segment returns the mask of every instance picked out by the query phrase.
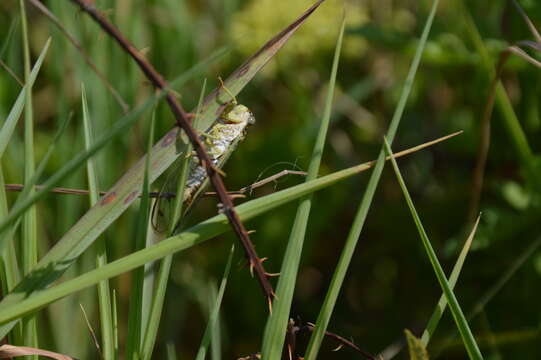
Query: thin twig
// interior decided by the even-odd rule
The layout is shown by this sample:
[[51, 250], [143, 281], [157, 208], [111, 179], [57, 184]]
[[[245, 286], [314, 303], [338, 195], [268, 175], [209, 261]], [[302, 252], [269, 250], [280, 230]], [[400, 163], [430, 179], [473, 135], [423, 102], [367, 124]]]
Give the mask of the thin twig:
[[[288, 360], [296, 360], [303, 359], [295, 353], [295, 345], [298, 334], [305, 331], [309, 332], [313, 332], [315, 328], [315, 324], [308, 323], [302, 326], [296, 325], [294, 320], [290, 318], [286, 332], [286, 339], [283, 359]], [[353, 349], [367, 359], [372, 360], [377, 360], [374, 356], [367, 352], [361, 349], [351, 341], [341, 336], [325, 330], [325, 337], [329, 338], [339, 343], [339, 348], [346, 347]], [[262, 358], [259, 352], [245, 357], [238, 358], [237, 360], [258, 360]]]
[[245, 255], [250, 265], [254, 269], [257, 278], [263, 291], [270, 309], [274, 295], [274, 290], [268, 279], [267, 274], [243, 224], [234, 208], [234, 204], [227, 191], [218, 171], [214, 166], [199, 137], [191, 125], [189, 119], [189, 114], [185, 111], [169, 89], [170, 87], [164, 79], [133, 45], [103, 16], [99, 12], [90, 1], [82, 0], [71, 0], [85, 12], [89, 14], [101, 27], [109, 35], [132, 57], [155, 87], [166, 92], [166, 99], [175, 117], [178, 126], [184, 130], [196, 153], [206, 170], [210, 180], [217, 193], [222, 205], [221, 210], [227, 217], [234, 231], [239, 238], [245, 251]]
[[12, 76], [17, 83], [22, 87], [24, 86], [24, 84], [20, 78], [15, 73], [5, 62], [0, 59], [0, 67], [4, 68], [8, 74]]
[[100, 345], [94, 330], [89, 320], [86, 312], [82, 304], [79, 304], [84, 317], [84, 319], [95, 346], [97, 352], [100, 359], [103, 359], [103, 355], [101, 351]]
[[[282, 176], [291, 174], [298, 175], [305, 175], [307, 174], [301, 171], [284, 170], [276, 174], [235, 191], [227, 192], [232, 196], [245, 194], [246, 193], [273, 181]], [[402, 157], [439, 143], [463, 133], [463, 131], [458, 131], [447, 135], [395, 153], [393, 157], [397, 158]], [[55, 193], [73, 195], [88, 195], [88, 190], [59, 187], [55, 187], [49, 191]], [[150, 192], [149, 195], [154, 198], [160, 197], [169, 198], [174, 198], [177, 194], [173, 192]], [[24, 187], [22, 184], [6, 184], [5, 187], [7, 191], [22, 191]], [[375, 164], [377, 160], [372, 160], [372, 161], [365, 163], [365, 170], [372, 168]], [[217, 192], [205, 192], [203, 196], [216, 196]], [[42, 189], [43, 185], [35, 185], [36, 190]], [[100, 195], [105, 195], [107, 192], [101, 192]], [[385, 159], [390, 161], [390, 155]]]
[[[287, 175], [300, 175], [305, 176], [306, 172], [298, 171], [284, 170], [276, 174], [235, 191], [228, 192], [229, 195], [233, 197], [243, 195], [248, 192], [251, 192], [256, 189]], [[54, 187], [49, 192], [67, 195], [89, 195], [89, 190], [60, 187]], [[155, 192], [150, 192], [148, 197], [155, 198], [160, 198], [171, 199], [176, 197], [176, 192], [161, 192], [157, 191]], [[5, 184], [5, 189], [9, 191], [21, 191], [25, 188], [23, 184]], [[216, 196], [217, 192], [205, 192], [202, 196]], [[44, 185], [35, 185], [35, 190], [41, 190]], [[102, 196], [106, 194], [106, 191], [101, 191], [100, 194]]]
[[[377, 360], [374, 356], [358, 347], [358, 346], [351, 341], [346, 339], [343, 337], [334, 333], [325, 330], [325, 336], [332, 339], [336, 341], [341, 345], [348, 347], [356, 351], [366, 358], [370, 360]], [[310, 323], [306, 325], [299, 328], [299, 331], [307, 330], [312, 333], [316, 327]]]

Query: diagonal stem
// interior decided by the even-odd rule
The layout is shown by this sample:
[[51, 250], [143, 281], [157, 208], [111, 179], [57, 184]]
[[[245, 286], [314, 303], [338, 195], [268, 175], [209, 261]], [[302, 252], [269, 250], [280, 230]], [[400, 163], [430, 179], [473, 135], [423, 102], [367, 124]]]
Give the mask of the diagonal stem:
[[258, 256], [246, 230], [234, 208], [232, 200], [227, 191], [218, 171], [214, 166], [199, 137], [191, 125], [189, 119], [189, 115], [182, 107], [171, 92], [167, 83], [161, 75], [139, 52], [96, 8], [89, 0], [71, 0], [97, 22], [107, 34], [113, 38], [135, 61], [146, 76], [156, 88], [166, 92], [166, 100], [174, 115], [178, 126], [183, 129], [206, 170], [210, 180], [222, 204], [221, 210], [228, 219], [233, 229], [239, 238], [245, 251], [245, 255], [254, 271], [269, 305], [274, 295], [274, 290], [268, 279], [261, 260]]

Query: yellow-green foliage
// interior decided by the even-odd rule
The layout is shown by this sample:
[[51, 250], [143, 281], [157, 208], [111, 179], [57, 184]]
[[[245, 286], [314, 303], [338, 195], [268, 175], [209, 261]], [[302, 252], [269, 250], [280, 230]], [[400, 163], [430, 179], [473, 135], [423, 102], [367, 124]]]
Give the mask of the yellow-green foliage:
[[429, 360], [428, 354], [420, 339], [415, 336], [407, 329], [404, 330], [406, 336], [409, 352], [410, 360]]
[[[326, 1], [296, 33], [289, 41], [287, 47], [289, 51], [281, 53], [278, 59], [282, 65], [288, 66], [300, 56], [310, 56], [322, 51], [333, 51], [335, 44], [338, 29], [344, 10], [346, 14], [346, 23], [348, 27], [357, 27], [368, 21], [366, 10], [358, 1]], [[315, 2], [314, 0], [291, 0], [287, 1], [260, 0], [250, 2], [245, 8], [235, 14], [232, 24], [232, 35], [239, 51], [244, 55], [252, 54], [256, 50], [271, 37], [282, 29], [293, 19], [294, 15], [302, 12]], [[365, 52], [367, 45], [364, 39], [358, 36], [345, 36], [343, 46], [343, 56], [360, 56]]]

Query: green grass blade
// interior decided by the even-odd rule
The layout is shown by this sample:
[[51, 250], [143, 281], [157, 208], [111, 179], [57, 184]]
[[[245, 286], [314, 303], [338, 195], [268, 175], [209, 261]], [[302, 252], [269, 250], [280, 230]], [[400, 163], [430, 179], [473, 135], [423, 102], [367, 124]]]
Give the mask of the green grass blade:
[[[496, 296], [519, 269], [521, 269], [524, 264], [528, 263], [528, 261], [541, 245], [541, 237], [539, 237], [534, 241], [528, 245], [526, 249], [518, 256], [506, 270], [496, 283], [491, 286], [476, 302], [470, 311], [466, 315], [467, 320], [470, 321], [478, 315], [483, 312], [487, 304]], [[445, 342], [444, 340], [437, 348], [446, 348], [453, 342], [455, 333], [447, 335]]]
[[[413, 203], [394, 157], [392, 157], [391, 162], [397, 178], [409, 208], [420, 236], [428, 257], [434, 270], [437, 279], [449, 304], [450, 309], [470, 359], [478, 360], [483, 359], [481, 353], [460, 306], [450, 286], [428, 237]], [[392, 156], [392, 152], [389, 144], [385, 138], [384, 141], [387, 153]]]
[[[131, 270], [146, 263], [192, 247], [229, 230], [228, 221], [224, 214], [220, 214], [198, 224], [175, 236], [163, 240], [158, 244], [139, 251], [68, 281], [44, 290], [36, 291], [32, 296], [28, 297], [26, 292], [22, 291], [13, 292], [0, 303], [0, 325], [19, 318], [23, 315], [36, 310], [60, 298], [95, 284], [102, 280], [110, 278]], [[333, 173], [315, 180], [288, 188], [261, 198], [255, 199], [240, 205], [236, 209], [242, 221], [247, 221], [264, 213], [311, 193], [322, 189], [373, 167], [376, 161], [372, 161]], [[32, 286], [32, 279], [27, 279], [20, 285], [21, 289]], [[434, 143], [433, 141], [413, 148], [415, 151]], [[408, 153], [414, 150], [405, 150], [401, 155]], [[3, 326], [4, 330], [10, 326]], [[449, 138], [448, 136], [438, 140]]]
[[[317, 355], [331, 316], [350, 262], [365, 221], [382, 172], [385, 160], [385, 150], [382, 148], [379, 154], [377, 162], [370, 178], [359, 207], [332, 279], [323, 305], [318, 316], [315, 329], [310, 339], [305, 357], [306, 360], [315, 360]], [[439, 0], [434, 0], [431, 10], [424, 27], [423, 32], [416, 51], [398, 103], [389, 127], [387, 134], [391, 143], [394, 138], [404, 110], [421, 59], [436, 12], [438, 6]]]
[[[1, 241], [5, 244], [1, 247], [2, 251], [2, 268], [1, 272], [2, 284], [2, 293], [9, 293], [17, 283], [19, 280], [21, 275], [19, 267], [17, 263], [17, 257], [12, 237], [8, 237], [12, 232], [7, 232], [1, 236], [6, 236], [6, 239]], [[5, 217], [8, 213], [8, 203], [5, 188], [5, 184], [3, 170], [0, 166], [0, 217]]]
[[[176, 196], [174, 202], [174, 208], [171, 219], [169, 224], [168, 233], [171, 236], [177, 228], [183, 212], [184, 196]], [[179, 178], [177, 182], [176, 194], [184, 194], [184, 191], [189, 174], [191, 158], [186, 156], [183, 160]], [[195, 116], [193, 123], [193, 127], [199, 127], [199, 123], [201, 110], [207, 83], [206, 79], [205, 79], [202, 86]], [[185, 152], [189, 155], [192, 151], [192, 147], [189, 143]]]
[[[144, 265], [133, 271], [131, 294], [132, 294], [129, 308], [128, 331], [125, 354], [126, 358], [135, 360], [140, 359], [140, 351], [142, 347], [143, 338], [142, 332], [144, 328], [143, 321], [143, 307], [145, 272]], [[149, 221], [150, 203], [149, 193], [150, 193], [149, 171], [150, 167], [150, 157], [146, 157], [144, 178], [143, 180], [142, 193], [137, 222], [137, 229], [134, 246], [136, 252], [137, 251], [145, 248]], [[155, 117], [155, 110], [152, 115], [147, 148], [147, 152], [151, 151], [154, 139]]]
[[409, 356], [410, 360], [429, 360], [429, 357], [426, 348], [425, 344], [421, 343], [423, 342], [415, 336], [408, 330], [406, 328], [405, 334], [409, 351]]
[[[541, 178], [533, 157], [533, 152], [528, 142], [526, 135], [514, 110], [511, 102], [501, 81], [498, 81], [495, 94], [496, 104], [501, 112], [503, 123], [506, 129], [506, 134], [508, 134], [518, 156], [522, 163], [539, 186]], [[495, 77], [496, 73], [493, 60], [489, 53], [482, 37], [469, 11], [461, 0], [457, 3], [462, 14], [462, 18], [466, 27], [466, 31], [476, 50], [480, 55], [483, 67], [489, 71], [489, 82]]]
[[[211, 329], [210, 338], [210, 344], [211, 348], [210, 352], [212, 360], [221, 360], [222, 356], [222, 340], [220, 318], [220, 314], [218, 313], [214, 325]], [[212, 313], [213, 304], [218, 297], [218, 292], [214, 283], [210, 288], [209, 299], [209, 313]]]
[[113, 289], [112, 294], [112, 321], [114, 345], [114, 353], [115, 359], [118, 359], [119, 348], [118, 341], [118, 319], [117, 300], [116, 291], [117, 290]]
[[203, 360], [205, 359], [208, 348], [213, 332], [217, 325], [220, 310], [223, 297], [229, 276], [232, 261], [234, 252], [234, 246], [232, 246], [230, 252], [226, 266], [220, 285], [219, 290], [206, 327], [196, 358], [196, 360]]
[[0, 59], [3, 58], [4, 54], [8, 48], [13, 37], [15, 30], [18, 26], [18, 18], [14, 18], [16, 19], [13, 19], [8, 30], [7, 34], [4, 39], [2, 46], [0, 49]]
[[[162, 313], [173, 257], [172, 255], [166, 257], [161, 261], [158, 273], [156, 279], [156, 289], [153, 298], [149, 315], [149, 319], [147, 324], [141, 349], [141, 359], [146, 360], [150, 360], [155, 344]], [[183, 196], [177, 196], [174, 201], [174, 208], [172, 216], [168, 225], [168, 233], [171, 237], [176, 228], [176, 224], [180, 221], [183, 205]], [[180, 176], [177, 182], [176, 194], [183, 194], [190, 166], [190, 158], [185, 156], [182, 166]], [[200, 111], [203, 98], [206, 88], [206, 79], [202, 88], [194, 122], [194, 126], [197, 126]], [[191, 153], [191, 147], [189, 143], [186, 149], [186, 153]]]
[[[480, 217], [479, 215], [462, 249], [450, 275], [449, 280], [450, 289], [453, 291], [465, 261], [470, 248], [479, 223]], [[427, 326], [422, 334], [421, 339], [422, 344], [426, 347], [435, 331], [444, 312], [448, 304], [444, 293], [442, 294], [434, 311], [428, 322]]]
[[[98, 297], [98, 306], [100, 319], [101, 341], [101, 353], [104, 360], [115, 360], [114, 337], [113, 322], [111, 310], [111, 303], [109, 281], [104, 280], [99, 282], [97, 287]], [[94, 206], [99, 201], [99, 183], [94, 158], [87, 159], [87, 175], [88, 187], [90, 194], [90, 206]], [[94, 142], [92, 124], [88, 110], [88, 107], [84, 85], [82, 85], [81, 92], [82, 102], [84, 138], [85, 150], [89, 150]], [[101, 238], [96, 241], [96, 268], [106, 265], [108, 261], [105, 239]]]
[[[273, 310], [268, 318], [263, 339], [262, 352], [263, 359], [279, 359], [282, 354], [294, 290], [307, 226], [312, 203], [312, 196], [308, 195], [300, 200], [295, 219], [289, 238], [281, 269], [277, 287], [276, 296], [273, 302]], [[307, 174], [306, 181], [310, 181], [316, 179], [318, 175], [331, 114], [334, 91], [345, 25], [345, 15], [341, 22], [335, 50], [328, 90], [323, 116]]]
[[[25, 93], [24, 116], [24, 183], [27, 184], [34, 174], [35, 169], [34, 148], [34, 130], [32, 88], [29, 84], [31, 63], [30, 56], [28, 30], [27, 18], [24, 0], [19, 1], [21, 13], [22, 38], [24, 65], [24, 79], [26, 84], [24, 88]], [[22, 218], [21, 250], [22, 266], [23, 275], [28, 275], [37, 262], [38, 258], [37, 227], [37, 210], [35, 206], [31, 206], [24, 214]], [[33, 315], [23, 319], [24, 345], [36, 348], [38, 347], [38, 338], [36, 317]], [[35, 355], [29, 358], [36, 360], [39, 358]]]
[[[17, 261], [17, 255], [13, 235], [18, 225], [13, 225], [12, 229], [11, 229], [0, 236], [0, 241], [5, 245], [0, 247], [1, 251], [1, 258], [0, 277], [2, 284], [2, 293], [5, 294], [9, 293], [19, 281], [22, 275]], [[5, 217], [8, 213], [8, 205], [6, 193], [4, 185], [5, 185], [3, 169], [0, 165], [0, 217]], [[8, 339], [9, 343], [14, 344], [21, 344], [23, 343], [21, 323], [19, 323], [10, 333]]]
[[535, 253], [541, 245], [541, 237], [539, 237], [528, 246], [512, 263], [506, 270], [496, 283], [478, 299], [472, 310], [468, 314], [467, 318], [471, 319], [485, 309], [486, 306], [501, 290], [523, 265], [527, 264], [527, 262]]
[[28, 79], [26, 79], [26, 85], [20, 92], [4, 123], [0, 132], [0, 158], [2, 157], [16, 126], [16, 125], [24, 107], [27, 87], [32, 87], [36, 79], [51, 42], [50, 37], [45, 44], [32, 70]]

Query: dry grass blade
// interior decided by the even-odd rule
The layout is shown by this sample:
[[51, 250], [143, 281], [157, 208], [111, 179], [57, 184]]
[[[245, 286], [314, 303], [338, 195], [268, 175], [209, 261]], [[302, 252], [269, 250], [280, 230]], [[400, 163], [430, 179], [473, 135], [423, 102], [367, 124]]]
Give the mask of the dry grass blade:
[[19, 346], [15, 346], [7, 344], [0, 346], [0, 358], [4, 359], [23, 356], [36, 355], [58, 360], [76, 360], [75, 358], [65, 355], [45, 350], [29, 347]]
[[524, 21], [527, 25], [530, 31], [536, 40], [537, 42], [541, 44], [541, 36], [535, 27], [532, 22], [522, 8], [518, 3], [516, 0], [512, 0], [512, 2], [515, 7], [519, 13], [522, 17]]

